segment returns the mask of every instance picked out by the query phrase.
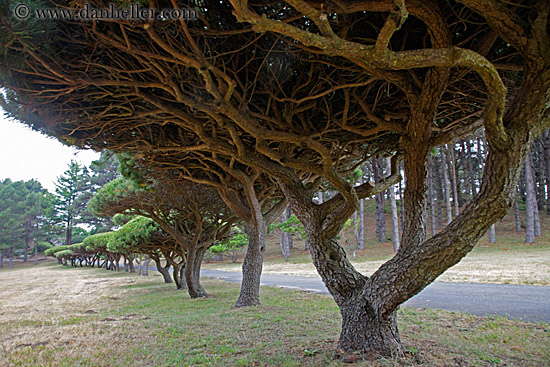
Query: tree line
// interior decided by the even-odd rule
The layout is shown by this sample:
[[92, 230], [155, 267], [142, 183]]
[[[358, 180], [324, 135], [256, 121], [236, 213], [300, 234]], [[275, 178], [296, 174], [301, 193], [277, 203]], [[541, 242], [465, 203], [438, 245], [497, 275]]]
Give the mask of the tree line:
[[49, 192], [36, 180], [14, 182], [10, 179], [0, 180], [0, 267], [3, 266], [4, 257], [8, 256], [11, 268], [15, 256], [21, 255], [24, 262], [27, 262], [29, 254], [33, 254], [35, 263], [38, 261], [38, 253], [43, 252], [50, 247], [58, 245], [68, 246], [74, 243], [82, 241], [87, 235], [108, 230], [113, 225], [110, 219], [100, 218], [90, 212], [87, 208], [88, 201], [105, 183], [113, 179], [118, 175], [116, 162], [112, 154], [103, 154], [98, 161], [94, 162], [88, 167], [82, 165], [72, 160], [66, 171], [58, 177], [55, 183], [55, 192]]
[[[449, 224], [476, 195], [480, 188], [488, 145], [481, 131], [475, 134], [438, 147], [431, 151], [427, 161], [427, 178], [428, 184], [427, 197], [430, 204], [427, 212], [430, 231], [432, 236], [445, 226]], [[533, 243], [536, 236], [541, 236], [539, 213], [550, 214], [550, 130], [547, 130], [535, 140], [533, 147], [522, 168], [514, 199], [514, 213], [517, 232], [525, 232], [525, 243]], [[403, 225], [403, 208], [402, 204], [404, 185], [400, 183], [395, 187], [375, 197], [376, 237], [381, 242], [392, 240], [396, 249], [399, 247], [399, 240]], [[385, 169], [382, 159], [374, 158], [360, 169], [360, 179], [364, 181], [376, 180], [379, 171]], [[364, 215], [361, 209], [352, 217], [355, 225], [357, 249], [364, 249]], [[496, 242], [495, 224], [489, 228], [490, 242]], [[391, 230], [386, 228], [386, 217], [387, 205], [391, 214]], [[526, 211], [525, 220], [520, 219], [520, 206]], [[331, 194], [330, 190], [328, 193], [319, 192], [319, 202], [324, 197]], [[395, 207], [387, 203], [392, 201], [392, 195], [396, 203]], [[392, 231], [398, 227], [397, 233]], [[363, 199], [359, 203], [363, 206]]]

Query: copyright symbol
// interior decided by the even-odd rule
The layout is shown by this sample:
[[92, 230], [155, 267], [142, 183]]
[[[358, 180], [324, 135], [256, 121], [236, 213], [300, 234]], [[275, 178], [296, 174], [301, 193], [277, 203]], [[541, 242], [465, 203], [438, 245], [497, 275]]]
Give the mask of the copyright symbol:
[[26, 19], [29, 17], [30, 13], [30, 8], [28, 5], [24, 4], [18, 4], [14, 7], [13, 12], [13, 14], [17, 19], [22, 20]]

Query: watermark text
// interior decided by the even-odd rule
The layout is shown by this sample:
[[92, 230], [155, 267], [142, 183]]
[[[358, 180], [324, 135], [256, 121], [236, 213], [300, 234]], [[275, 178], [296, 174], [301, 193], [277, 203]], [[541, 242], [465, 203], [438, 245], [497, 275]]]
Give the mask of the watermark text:
[[146, 22], [151, 20], [162, 21], [181, 19], [188, 20], [194, 20], [198, 19], [198, 14], [196, 10], [184, 8], [176, 8], [158, 9], [143, 7], [138, 4], [132, 3], [124, 8], [118, 8], [113, 4], [109, 4], [108, 8], [96, 8], [87, 3], [80, 8], [67, 8], [63, 7], [51, 8], [43, 8], [33, 9], [28, 4], [20, 3], [12, 6], [12, 13], [14, 17], [20, 20], [24, 20], [33, 18], [45, 20], [51, 19], [85, 21], [102, 20], [112, 20], [129, 21]]

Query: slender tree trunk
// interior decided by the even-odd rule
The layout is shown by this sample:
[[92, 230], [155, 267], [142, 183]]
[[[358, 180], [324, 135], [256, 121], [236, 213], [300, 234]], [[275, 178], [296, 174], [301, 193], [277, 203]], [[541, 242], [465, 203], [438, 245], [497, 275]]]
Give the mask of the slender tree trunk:
[[38, 252], [37, 243], [38, 242], [34, 241], [34, 261], [35, 265], [38, 264]]
[[400, 225], [399, 226], [402, 233], [403, 225], [403, 216], [404, 218], [403, 209], [403, 192], [402, 181], [399, 181], [398, 185], [399, 195], [399, 203], [398, 207], [399, 211], [399, 221]]
[[[359, 203], [359, 211], [354, 213], [353, 224], [354, 222], [354, 232], [357, 244], [358, 250], [365, 250], [364, 235], [364, 200], [360, 198]], [[362, 176], [359, 183], [363, 185], [363, 178]]]
[[525, 243], [534, 243], [535, 239], [535, 218], [536, 202], [532, 168], [531, 163], [530, 157], [528, 155], [524, 165], [525, 169], [526, 187], [526, 236]]
[[458, 178], [456, 172], [455, 144], [454, 143], [447, 145], [447, 161], [450, 168], [450, 173], [452, 190], [453, 202], [454, 211], [455, 217], [459, 215], [459, 209], [458, 186]]
[[[535, 144], [533, 145], [532, 152], [535, 150], [537, 154], [535, 175], [536, 184], [537, 200], [538, 211], [544, 211], [545, 199], [545, 163], [543, 158], [544, 156], [544, 150], [543, 146], [542, 137], [538, 138], [540, 139], [535, 140]], [[534, 158], [533, 153], [530, 155]]]
[[9, 268], [13, 268], [13, 247], [10, 247], [9, 250]]
[[490, 243], [495, 243], [496, 241], [496, 231], [495, 224], [491, 225], [491, 226], [489, 230], [489, 239]]
[[446, 165], [447, 160], [447, 156], [444, 149], [440, 149], [441, 157], [441, 168], [443, 172], [443, 181], [444, 193], [445, 197], [446, 211], [447, 225], [451, 223], [452, 219], [452, 210], [450, 200], [450, 188], [448, 175], [447, 164]]
[[532, 165], [533, 159], [533, 149], [537, 145], [535, 140], [535, 142], [528, 157], [528, 163], [531, 167], [530, 171], [532, 175], [532, 192], [535, 202], [533, 211], [534, 219], [534, 236], [540, 236], [542, 235], [541, 231], [539, 213], [539, 206], [540, 202], [538, 199], [537, 186], [535, 183], [536, 175]]
[[182, 263], [180, 267], [178, 272], [181, 285], [180, 285], [179, 289], [187, 289], [187, 283], [185, 275], [185, 263]]
[[434, 193], [437, 199], [436, 204], [437, 223], [438, 227], [443, 227], [443, 221], [442, 204], [444, 200], [444, 196], [442, 186], [442, 182], [439, 162], [436, 155], [432, 160], [432, 165], [433, 171], [435, 178], [435, 191]]
[[181, 280], [181, 270], [184, 266], [183, 264], [179, 265], [178, 263], [178, 266], [171, 265], [173, 266], [173, 269], [172, 276], [177, 289], [184, 289], [183, 284]]
[[515, 219], [516, 225], [516, 232], [522, 232], [520, 217], [519, 207], [518, 198], [518, 188], [516, 188], [514, 204]]
[[542, 236], [539, 213], [538, 205], [535, 205], [534, 216], [534, 232], [535, 236]]
[[72, 244], [72, 218], [70, 215], [68, 219], [67, 218], [66, 228], [66, 232], [65, 245], [68, 246]]
[[547, 129], [543, 134], [542, 139], [544, 146], [544, 154], [545, 168], [546, 190], [546, 205], [547, 215], [550, 215], [550, 129]]
[[26, 222], [26, 226], [25, 237], [24, 241], [25, 241], [24, 255], [23, 262], [26, 263], [28, 258], [29, 242], [30, 242], [29, 233], [29, 222]]
[[435, 202], [434, 198], [433, 181], [433, 165], [432, 158], [431, 154], [428, 154], [428, 194], [430, 202], [430, 209], [431, 227], [432, 237], [437, 233], [436, 221]]
[[3, 251], [0, 250], [0, 268], [4, 268], [3, 267], [4, 254]]
[[469, 139], [466, 141], [467, 153], [467, 159], [466, 163], [469, 176], [470, 183], [471, 189], [471, 197], [473, 198], [477, 193], [476, 184], [475, 173], [473, 167], [472, 147], [472, 143]]
[[120, 262], [121, 256], [122, 255], [118, 254], [114, 256], [115, 266], [115, 271], [118, 272], [120, 271]]
[[[392, 218], [392, 236], [394, 253], [398, 252], [400, 245], [400, 237], [398, 221], [398, 216], [396, 202], [394, 187], [393, 186], [389, 188], [390, 199]], [[387, 170], [389, 174], [391, 171], [391, 159], [387, 157]]]
[[[281, 247], [281, 252], [286, 262], [290, 256], [290, 246], [288, 238], [289, 240], [290, 233], [284, 232], [286, 231], [281, 231], [280, 243]], [[280, 217], [280, 222], [285, 222], [289, 219], [288, 215], [288, 211], [285, 209], [282, 213]]]
[[[359, 223], [358, 244], [358, 250], [364, 250], [365, 248], [365, 230], [364, 209], [364, 199], [360, 199], [359, 204]], [[359, 183], [363, 184], [363, 177], [362, 176]]]
[[267, 234], [267, 227], [263, 217], [256, 215], [256, 221], [253, 220], [247, 223], [247, 233], [249, 237], [248, 249], [242, 267], [243, 279], [241, 285], [241, 289], [239, 297], [236, 303], [235, 307], [255, 306], [260, 304], [259, 294], [261, 274], [263, 265], [263, 260], [265, 253], [265, 242]]
[[149, 264], [151, 260], [149, 256], [147, 255], [145, 255], [144, 259], [141, 261], [140, 266], [141, 275], [144, 276], [148, 276], [148, 270]]
[[[385, 214], [385, 202], [383, 193], [378, 193], [380, 194], [375, 195], [375, 203], [376, 207], [375, 211], [376, 221], [376, 236], [379, 242], [386, 242], [387, 237], [386, 237]], [[381, 179], [381, 174], [378, 159], [379, 158], [373, 157], [372, 161], [374, 181], [377, 182]]]
[[468, 151], [466, 143], [466, 140], [462, 140], [461, 145], [463, 166], [465, 170], [464, 176], [464, 186], [465, 198], [464, 202], [467, 203], [471, 200], [471, 183], [472, 169], [471, 162], [469, 158]]

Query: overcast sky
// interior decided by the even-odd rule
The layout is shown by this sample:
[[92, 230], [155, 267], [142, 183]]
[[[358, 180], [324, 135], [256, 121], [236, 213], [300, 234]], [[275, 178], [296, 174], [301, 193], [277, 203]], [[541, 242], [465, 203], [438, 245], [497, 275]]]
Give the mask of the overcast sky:
[[99, 153], [86, 150], [79, 150], [65, 146], [58, 141], [31, 130], [21, 123], [6, 119], [0, 108], [0, 179], [10, 178], [12, 181], [36, 179], [51, 192], [55, 190], [54, 182], [67, 168], [72, 159], [77, 161], [87, 166], [94, 160], [99, 159]]

